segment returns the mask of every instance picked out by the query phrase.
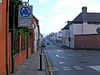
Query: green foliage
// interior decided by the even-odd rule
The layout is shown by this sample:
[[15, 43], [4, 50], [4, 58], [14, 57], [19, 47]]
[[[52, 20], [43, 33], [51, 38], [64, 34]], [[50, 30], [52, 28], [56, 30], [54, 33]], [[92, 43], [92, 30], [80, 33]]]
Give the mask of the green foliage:
[[[30, 38], [31, 30], [27, 29], [29, 28], [24, 28], [20, 27], [19, 29], [18, 24], [18, 11], [19, 5], [22, 5], [22, 2], [19, 0], [12, 0], [10, 1], [10, 5], [9, 10], [10, 8], [9, 13], [10, 17], [9, 18], [9, 25], [10, 29], [12, 29], [14, 29], [15, 37], [16, 35], [15, 40], [18, 35], [16, 34], [20, 33], [22, 38], [22, 41], [24, 41], [26, 35], [26, 39], [28, 40]], [[14, 24], [14, 28], [13, 28], [13, 24]], [[24, 43], [21, 44], [24, 45]], [[15, 5], [15, 9], [14, 7]]]
[[[30, 32], [31, 34], [31, 30], [29, 30], [26, 28], [18, 28], [18, 11], [19, 5], [22, 5], [22, 2], [19, 0], [11, 0], [10, 5], [10, 18], [11, 16], [10, 20], [13, 21], [12, 23], [11, 21], [12, 25], [11, 23], [11, 27], [12, 29], [13, 22], [14, 22], [15, 24], [14, 25], [14, 32], [16, 33], [20, 32], [21, 36], [22, 34], [22, 38], [23, 38], [25, 34], [24, 34], [25, 32], [28, 39], [29, 37]], [[14, 4], [15, 6], [15, 12], [14, 9]], [[15, 19], [15, 22], [14, 21], [13, 18]], [[16, 15], [15, 16], [15, 17], [12, 16]], [[16, 13], [13, 13], [14, 12]]]

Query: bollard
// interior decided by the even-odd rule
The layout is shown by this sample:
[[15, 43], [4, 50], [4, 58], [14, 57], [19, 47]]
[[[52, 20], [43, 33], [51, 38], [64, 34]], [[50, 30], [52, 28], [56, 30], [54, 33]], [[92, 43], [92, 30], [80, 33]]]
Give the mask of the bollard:
[[42, 50], [44, 49], [45, 45], [42, 45], [41, 49], [40, 58], [40, 66], [39, 71], [42, 71], [42, 57], [43, 55]]
[[40, 66], [39, 71], [42, 71], [42, 54], [43, 56], [42, 52], [42, 48], [41, 47], [40, 59]]
[[39, 71], [42, 71], [42, 55], [44, 54], [40, 54], [40, 66]]

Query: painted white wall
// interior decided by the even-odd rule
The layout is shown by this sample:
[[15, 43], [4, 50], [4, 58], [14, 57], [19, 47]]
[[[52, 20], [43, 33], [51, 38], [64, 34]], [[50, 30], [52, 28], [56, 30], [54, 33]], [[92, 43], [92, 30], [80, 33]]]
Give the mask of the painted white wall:
[[83, 28], [82, 25], [83, 24], [74, 24], [74, 35], [78, 35], [83, 33], [83, 29], [81, 28]]
[[58, 46], [62, 46], [62, 40], [63, 38], [62, 31], [59, 31], [57, 34], [57, 44]]
[[86, 24], [88, 25], [83, 25], [83, 34], [98, 34], [96, 30], [99, 26], [100, 28], [100, 24], [96, 25], [97, 24]]
[[69, 28], [66, 32], [66, 35], [65, 44], [68, 48], [69, 46]]
[[67, 30], [65, 29], [63, 30], [62, 31], [62, 38], [63, 36], [62, 42], [62, 46], [66, 46], [67, 34]]
[[96, 30], [99, 26], [100, 28], [100, 24], [90, 24], [84, 23], [82, 24], [74, 24], [70, 25], [70, 29], [69, 27], [70, 31], [70, 38], [71, 36], [70, 47], [73, 48], [74, 48], [74, 35], [87, 34], [98, 34]]
[[75, 31], [74, 33], [75, 29], [74, 31], [75, 25], [73, 24], [69, 26], [69, 31], [70, 39], [71, 39], [69, 43], [70, 43], [70, 48], [74, 48], [74, 37]]
[[100, 28], [100, 24], [75, 24], [74, 27], [74, 35], [85, 34], [98, 34], [96, 30], [99, 26]]
[[[68, 48], [70, 46], [70, 48], [74, 48], [74, 35], [87, 34], [98, 34], [96, 30], [99, 26], [100, 28], [100, 24], [90, 24], [84, 23], [82, 24], [73, 24], [69, 26], [69, 30], [64, 30], [62, 31], [62, 35], [60, 34], [57, 35], [62, 36], [63, 36], [63, 45], [67, 46]], [[68, 37], [69, 39], [69, 35], [70, 35], [71, 40], [69, 43]], [[69, 45], [69, 44], [70, 44], [71, 45]]]
[[54, 33], [52, 37], [53, 43], [56, 44], [57, 38], [57, 33]]
[[61, 39], [63, 36], [61, 30], [58, 34], [57, 32], [57, 40], [61, 40]]

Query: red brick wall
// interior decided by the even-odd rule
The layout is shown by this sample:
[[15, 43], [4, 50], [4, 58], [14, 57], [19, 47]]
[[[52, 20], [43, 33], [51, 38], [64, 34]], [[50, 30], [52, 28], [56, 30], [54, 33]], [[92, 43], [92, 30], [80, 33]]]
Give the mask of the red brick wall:
[[[19, 53], [16, 54], [14, 59], [14, 63], [15, 69], [20, 65], [21, 65], [26, 58], [26, 54], [28, 54], [26, 52], [28, 51], [24, 50], [22, 52], [21, 47], [21, 36], [20, 34], [19, 46]], [[26, 45], [25, 44], [25, 46], [26, 46]]]
[[[6, 75], [6, 0], [2, 0], [2, 4], [0, 4], [0, 15], [1, 13], [0, 18], [0, 75]], [[19, 41], [20, 45], [19, 43], [20, 48], [20, 52], [17, 54], [15, 56], [14, 65], [16, 69], [18, 65], [19, 66], [26, 58], [27, 52], [26, 54], [27, 51], [26, 50], [22, 51], [21, 50], [21, 36], [20, 38], [20, 43]], [[12, 62], [11, 57], [11, 32], [8, 31], [8, 49], [7, 47], [8, 51], [8, 54], [7, 52], [8, 56], [8, 63], [9, 71], [11, 72], [12, 65], [11, 60]], [[30, 52], [28, 52], [30, 57], [31, 53], [31, 50], [30, 47], [28, 51]], [[9, 14], [8, 12], [8, 16], [9, 18]], [[7, 24], [9, 24], [8, 22]]]
[[31, 53], [34, 53], [34, 30], [33, 28], [30, 40], [31, 49]]
[[0, 3], [0, 31], [1, 29], [1, 23], [2, 25], [1, 21], [2, 22], [1, 16], [2, 18], [2, 3]]
[[100, 49], [100, 35], [98, 34], [94, 34], [92, 35], [76, 35], [75, 38], [75, 48], [80, 48], [93, 49]]
[[[15, 69], [24, 62], [25, 59], [26, 61], [27, 56], [26, 43], [25, 45], [25, 50], [22, 51], [21, 48], [21, 36], [20, 34], [20, 38], [19, 42], [20, 40], [19, 45], [20, 49], [19, 47], [20, 52], [19, 53], [15, 55], [14, 63]], [[28, 58], [31, 54], [31, 48], [28, 48]], [[24, 41], [26, 42], [26, 40]]]
[[0, 20], [3, 20], [1, 21], [2, 23], [0, 25], [0, 75], [6, 75], [6, 0], [2, 0], [2, 6], [0, 3], [0, 8], [3, 13], [2, 14], [0, 17]]
[[12, 67], [11, 63], [12, 65], [11, 60], [11, 32], [9, 32], [8, 37], [8, 58], [9, 70], [11, 73], [11, 65]]

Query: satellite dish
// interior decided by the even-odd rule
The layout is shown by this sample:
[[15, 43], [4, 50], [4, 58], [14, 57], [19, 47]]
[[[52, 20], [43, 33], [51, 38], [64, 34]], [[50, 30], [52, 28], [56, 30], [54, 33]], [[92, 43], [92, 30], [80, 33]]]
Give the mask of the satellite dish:
[[100, 28], [99, 26], [96, 30], [99, 35], [100, 33]]

